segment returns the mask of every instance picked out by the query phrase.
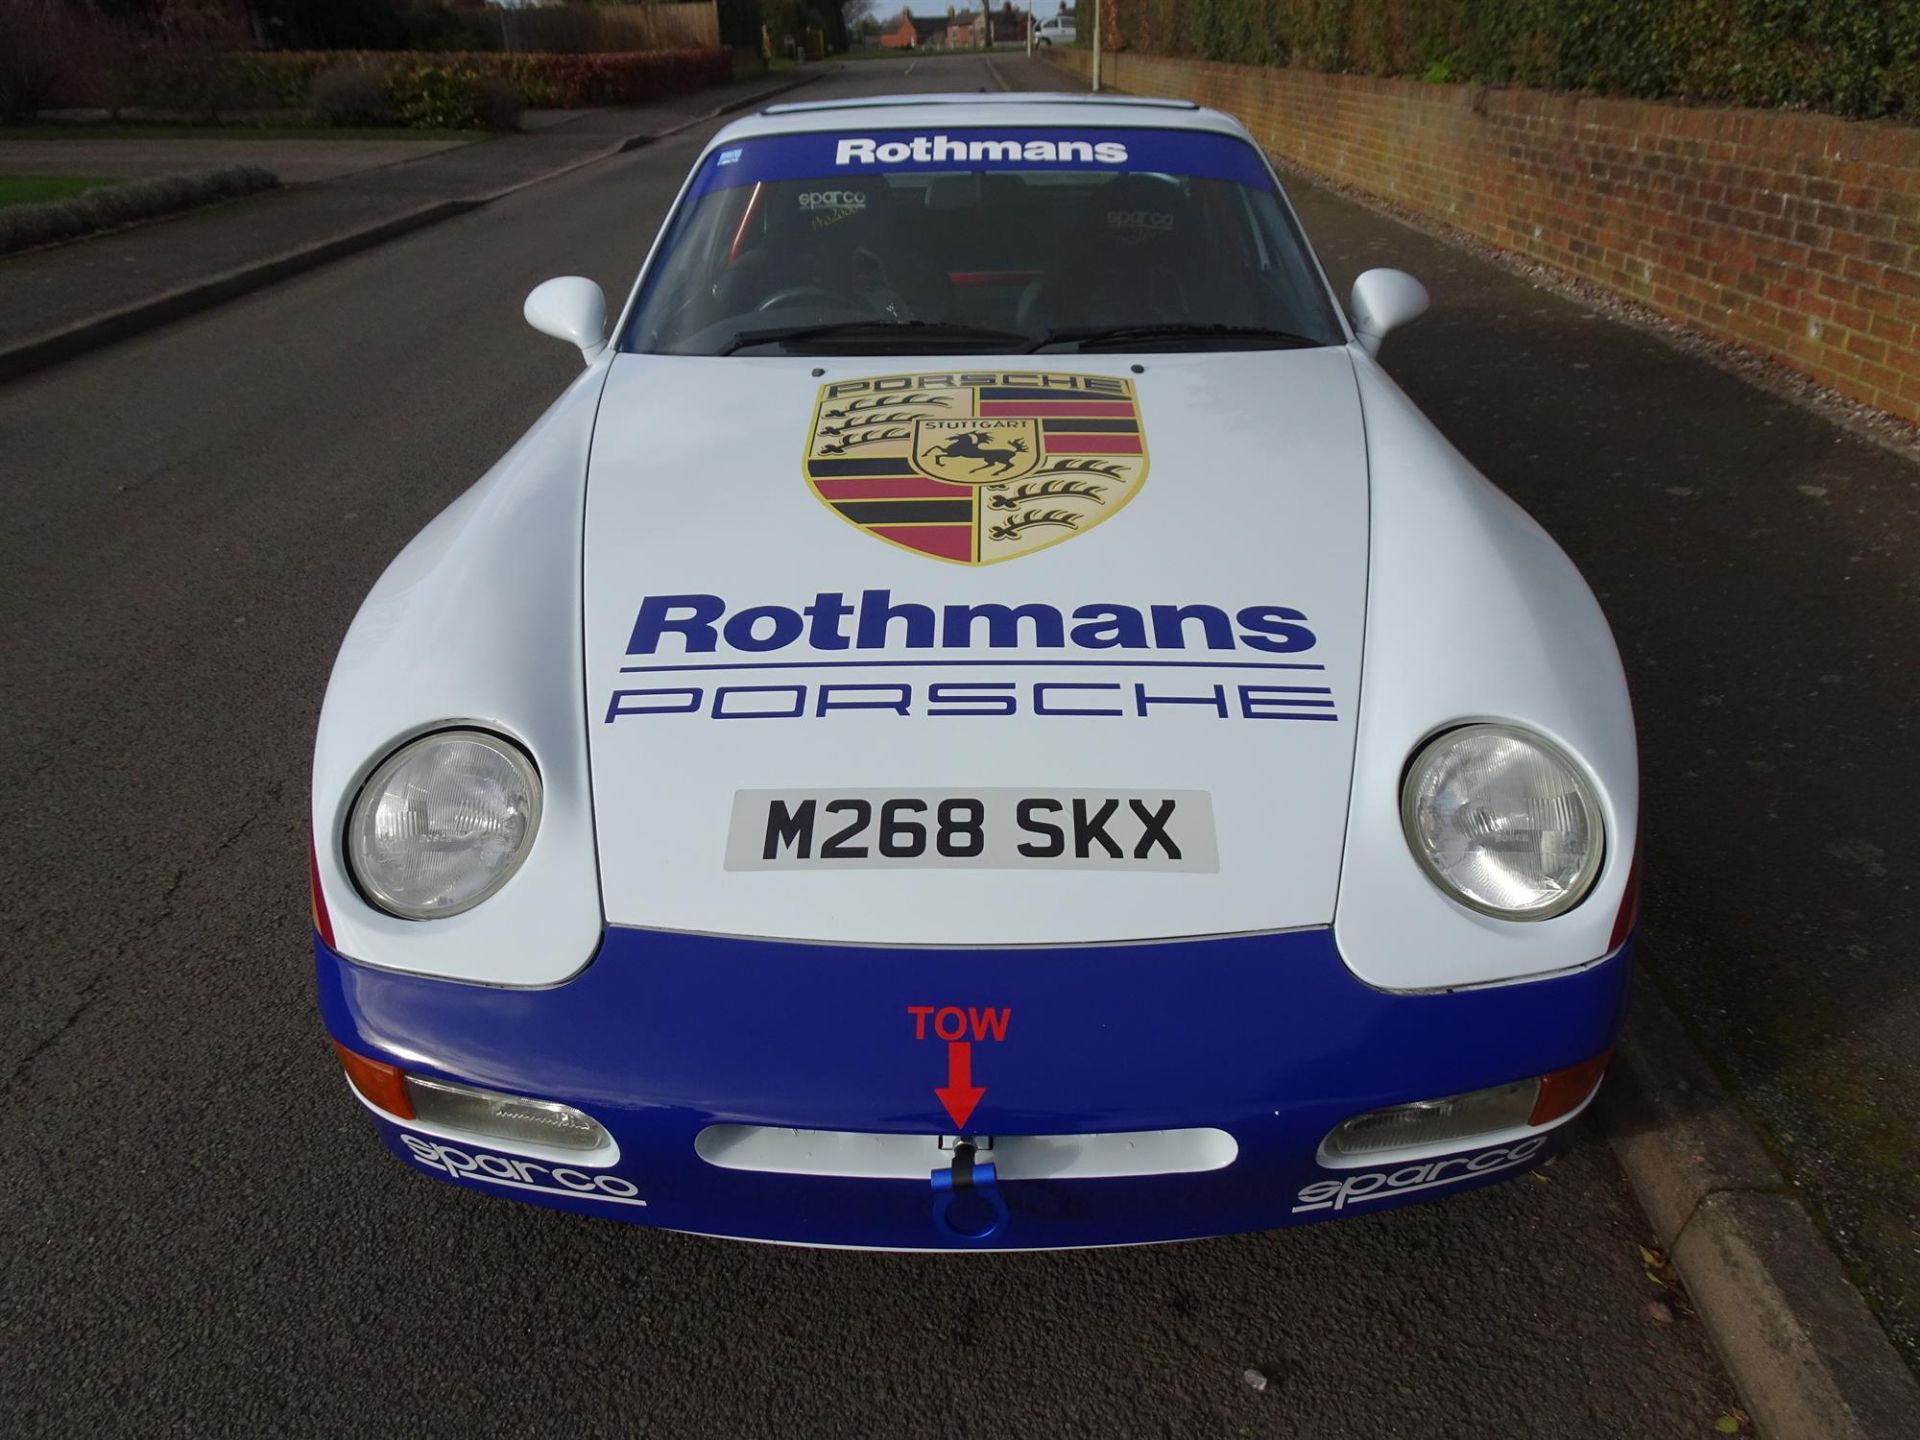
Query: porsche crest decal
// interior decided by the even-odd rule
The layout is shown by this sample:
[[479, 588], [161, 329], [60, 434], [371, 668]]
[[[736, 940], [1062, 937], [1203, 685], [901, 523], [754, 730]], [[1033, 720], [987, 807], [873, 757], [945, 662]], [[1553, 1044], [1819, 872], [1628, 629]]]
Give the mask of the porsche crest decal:
[[1143, 428], [1132, 381], [1116, 377], [1038, 372], [892, 375], [840, 381], [821, 386], [806, 451], [805, 472], [811, 490], [836, 514], [879, 540], [944, 561], [980, 566], [1019, 557], [1083, 534], [1119, 511], [1141, 488], [1149, 468]]

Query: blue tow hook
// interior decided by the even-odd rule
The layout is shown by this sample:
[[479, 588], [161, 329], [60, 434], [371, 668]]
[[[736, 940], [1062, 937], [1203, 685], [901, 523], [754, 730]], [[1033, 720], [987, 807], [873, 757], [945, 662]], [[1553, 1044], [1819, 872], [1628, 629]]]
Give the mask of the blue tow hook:
[[976, 1163], [976, 1145], [964, 1137], [955, 1144], [952, 1167], [931, 1172], [934, 1224], [949, 1236], [964, 1240], [984, 1240], [1002, 1231], [1009, 1222], [1009, 1211], [999, 1190], [993, 1162]]

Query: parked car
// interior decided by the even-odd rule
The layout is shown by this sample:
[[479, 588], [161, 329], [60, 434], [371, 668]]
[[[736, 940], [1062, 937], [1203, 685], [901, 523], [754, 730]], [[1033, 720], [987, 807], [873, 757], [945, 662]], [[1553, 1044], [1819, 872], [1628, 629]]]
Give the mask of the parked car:
[[1035, 25], [1034, 38], [1036, 45], [1064, 44], [1069, 46], [1077, 41], [1077, 20], [1074, 15], [1063, 13]]
[[517, 444], [392, 562], [344, 638], [318, 726], [312, 785], [313, 907], [321, 1014], [356, 1094], [395, 1155], [448, 1183], [581, 1213], [754, 1240], [906, 1249], [1045, 1248], [1169, 1240], [1372, 1212], [1514, 1176], [1539, 1163], [1598, 1087], [1627, 993], [1638, 805], [1634, 730], [1618, 654], [1595, 599], [1558, 547], [1442, 438], [1375, 361], [1383, 338], [1426, 308], [1426, 291], [1396, 270], [1362, 274], [1343, 315], [1270, 165], [1235, 120], [1185, 104], [1114, 98], [982, 95], [784, 105], [729, 125], [706, 146], [611, 331], [599, 287], [568, 276], [527, 297], [528, 321], [579, 348], [585, 369]]

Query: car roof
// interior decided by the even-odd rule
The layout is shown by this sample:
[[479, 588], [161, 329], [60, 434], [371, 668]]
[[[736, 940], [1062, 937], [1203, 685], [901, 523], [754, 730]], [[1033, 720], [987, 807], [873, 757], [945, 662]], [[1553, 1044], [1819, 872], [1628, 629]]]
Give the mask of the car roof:
[[877, 128], [906, 129], [929, 127], [1004, 127], [1157, 128], [1205, 131], [1249, 139], [1246, 130], [1229, 115], [1184, 101], [1144, 97], [1058, 93], [965, 93], [863, 97], [775, 105], [731, 123], [715, 137], [709, 147], [757, 136], [817, 132], [858, 132]]

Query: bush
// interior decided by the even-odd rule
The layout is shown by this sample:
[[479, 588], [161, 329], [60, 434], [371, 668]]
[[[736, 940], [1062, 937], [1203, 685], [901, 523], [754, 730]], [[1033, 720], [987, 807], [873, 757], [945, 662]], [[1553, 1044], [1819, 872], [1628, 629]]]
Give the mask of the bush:
[[481, 127], [495, 133], [517, 132], [526, 106], [517, 90], [506, 81], [493, 77], [480, 79], [476, 88], [475, 109]]
[[155, 8], [144, 83], [153, 102], [213, 121], [222, 109], [245, 103], [236, 85], [237, 74], [230, 62], [231, 53], [246, 40], [246, 29], [231, 7], [218, 0], [162, 0]]
[[[271, 46], [302, 50], [391, 50], [458, 51], [489, 48], [490, 24], [479, 9], [456, 9], [435, 0], [251, 0], [247, 7], [257, 19], [264, 41]], [[113, 0], [123, 7], [129, 0]]]
[[406, 63], [391, 68], [385, 75], [385, 88], [401, 123], [416, 128], [472, 129], [478, 126], [478, 95], [481, 76], [466, 64]]
[[48, 103], [62, 79], [71, 53], [74, 25], [61, 0], [0, 0], [0, 122], [29, 116]]
[[311, 82], [310, 103], [315, 120], [329, 126], [390, 126], [394, 120], [394, 109], [382, 78], [365, 70], [338, 68], [316, 74]]
[[641, 103], [730, 81], [732, 74], [730, 52], [720, 49], [579, 54], [412, 53], [402, 52], [261, 52], [232, 57], [232, 62], [256, 91], [290, 108], [305, 104], [316, 74], [345, 66], [380, 77], [396, 116], [405, 124], [426, 128], [473, 128], [481, 123], [480, 83], [488, 78], [503, 82], [528, 106], [564, 108]]
[[1261, 65], [1295, 65], [1318, 70], [1550, 87], [1770, 107], [1814, 108], [1853, 117], [1899, 115], [1920, 120], [1920, 5], [1911, 0], [1107, 0], [1103, 25], [1123, 49]]

